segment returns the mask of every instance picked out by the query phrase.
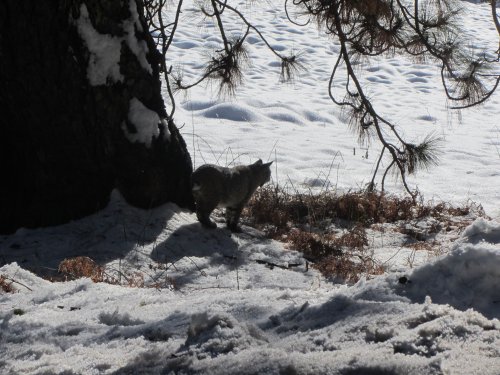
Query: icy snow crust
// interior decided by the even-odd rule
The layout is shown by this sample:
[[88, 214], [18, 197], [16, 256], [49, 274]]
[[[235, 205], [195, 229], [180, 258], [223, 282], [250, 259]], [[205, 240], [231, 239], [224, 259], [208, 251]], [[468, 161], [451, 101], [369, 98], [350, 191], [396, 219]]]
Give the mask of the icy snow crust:
[[[443, 257], [433, 258], [425, 251], [417, 251], [418, 267], [409, 268], [398, 233], [380, 233], [372, 242], [374, 256], [388, 266], [388, 273], [349, 286], [331, 283], [307, 265], [300, 253], [283, 248], [280, 243], [263, 238], [260, 232], [244, 226], [244, 233], [232, 235], [222, 227], [211, 232], [202, 228], [193, 214], [169, 204], [147, 212], [129, 207], [115, 191], [107, 208], [92, 216], [62, 226], [33, 230], [22, 229], [10, 236], [0, 236], [0, 274], [14, 280], [15, 294], [0, 294], [0, 374], [293, 374], [469, 374], [500, 374], [500, 209], [499, 188], [500, 139], [498, 94], [480, 109], [461, 112], [462, 122], [446, 111], [437, 67], [430, 63], [416, 64], [397, 57], [374, 62], [363, 75], [377, 106], [401, 124], [407, 136], [420, 139], [433, 130], [445, 138], [441, 165], [413, 179], [427, 199], [445, 200], [458, 206], [470, 198], [484, 205], [492, 219], [477, 219], [455, 239], [449, 238]], [[252, 63], [245, 85], [233, 101], [216, 100], [203, 88], [192, 89], [175, 114], [196, 166], [208, 161], [228, 165], [253, 161], [258, 157], [276, 160], [273, 180], [300, 189], [354, 189], [365, 185], [377, 159], [377, 145], [358, 147], [339, 110], [330, 103], [325, 87], [339, 47], [311, 28], [299, 28], [285, 21], [281, 3], [257, 2], [247, 13], [279, 50], [304, 50], [308, 70], [291, 85], [277, 86], [279, 67], [256, 36], [250, 36]], [[196, 18], [191, 2], [186, 1], [171, 63], [183, 62], [185, 80], [198, 78], [204, 46], [218, 47], [220, 41], [213, 27]], [[123, 284], [137, 272], [144, 276], [144, 289], [93, 282], [89, 279], [52, 283], [39, 276], [54, 274], [61, 260], [76, 256], [90, 256]], [[93, 35], [83, 11], [79, 23], [93, 41], [95, 81], [118, 80], [113, 52], [102, 61], [101, 51], [112, 52], [115, 41]], [[487, 4], [463, 3], [466, 13], [463, 28], [476, 41], [497, 43]], [[158, 119], [132, 99], [129, 120], [136, 125], [147, 117], [146, 129]], [[230, 31], [237, 36], [242, 31], [236, 26]], [[391, 191], [398, 191], [398, 184], [390, 184]]]
[[[500, 223], [478, 219], [459, 237], [450, 253], [414, 270], [408, 269], [360, 281], [355, 286], [333, 285], [307, 266], [299, 253], [284, 249], [281, 244], [262, 238], [258, 232], [246, 227], [243, 234], [233, 235], [223, 229], [209, 231], [202, 228], [193, 215], [170, 204], [148, 212], [128, 207], [118, 193], [114, 193], [110, 205], [97, 215], [62, 226], [37, 230], [20, 230], [14, 235], [1, 238], [1, 257], [12, 262], [0, 268], [0, 274], [16, 280], [17, 294], [0, 294], [0, 364], [3, 374], [158, 374], [283, 374], [497, 374], [500, 367], [500, 292]], [[29, 268], [41, 274], [56, 266], [62, 257], [89, 255], [105, 266], [108, 273], [128, 275], [134, 270], [144, 272], [147, 286], [173, 279], [177, 288], [133, 288], [94, 282], [88, 279], [51, 283], [24, 269]], [[168, 269], [154, 269], [155, 261], [169, 262]], [[411, 281], [401, 284], [402, 275]]]

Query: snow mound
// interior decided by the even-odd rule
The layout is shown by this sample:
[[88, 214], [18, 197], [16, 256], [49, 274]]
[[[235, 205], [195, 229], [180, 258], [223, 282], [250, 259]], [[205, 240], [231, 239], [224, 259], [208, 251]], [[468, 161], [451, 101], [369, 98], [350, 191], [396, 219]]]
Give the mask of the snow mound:
[[304, 124], [304, 120], [297, 114], [293, 112], [289, 111], [278, 110], [274, 110], [272, 111], [267, 111], [267, 117], [268, 117], [273, 120], [280, 122], [287, 122], [299, 125], [303, 125]]
[[32, 273], [20, 267], [16, 262], [14, 262], [5, 265], [0, 268], [0, 274], [5, 276], [12, 280], [16, 280], [12, 286], [17, 290], [21, 290], [23, 291], [37, 289], [35, 288], [44, 286], [52, 284], [50, 282], [42, 279], [38, 277]]
[[409, 277], [410, 281], [405, 294], [413, 300], [421, 302], [429, 295], [434, 303], [449, 304], [460, 310], [471, 308], [491, 318], [500, 318], [500, 289], [496, 286], [500, 285], [500, 223], [488, 221], [480, 217], [466, 229], [450, 254], [444, 256], [429, 264], [424, 265], [414, 271]]
[[479, 242], [485, 242], [493, 244], [497, 244], [500, 243], [500, 224], [492, 221], [488, 221], [483, 218], [479, 218], [465, 230], [462, 237], [467, 238], [471, 241], [476, 243]]
[[261, 116], [256, 113], [255, 110], [250, 107], [249, 106], [231, 103], [225, 103], [221, 104], [217, 104], [208, 109], [203, 112], [203, 116], [207, 118], [214, 118], [234, 121], [237, 122], [246, 122], [257, 121], [261, 120]]
[[193, 315], [188, 329], [188, 333], [186, 343], [186, 349], [195, 353], [198, 359], [210, 357], [216, 357], [221, 354], [242, 351], [260, 343], [262, 339], [257, 333], [258, 327], [250, 327], [237, 321], [233, 316], [225, 314], [215, 314], [210, 317], [206, 311], [202, 313]]
[[217, 104], [217, 101], [213, 100], [190, 100], [183, 103], [182, 106], [184, 109], [192, 111], [197, 111], [207, 109]]

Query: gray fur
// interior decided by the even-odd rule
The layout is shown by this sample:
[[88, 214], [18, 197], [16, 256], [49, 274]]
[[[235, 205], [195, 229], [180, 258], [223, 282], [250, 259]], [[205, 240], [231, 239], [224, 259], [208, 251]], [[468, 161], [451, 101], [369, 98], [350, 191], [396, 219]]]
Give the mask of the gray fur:
[[263, 185], [270, 180], [271, 173], [270, 166], [272, 162], [264, 164], [261, 159], [250, 165], [243, 165], [232, 168], [222, 167], [210, 164], [206, 164], [201, 166], [195, 170], [192, 176], [192, 190], [196, 205], [197, 219], [205, 226], [211, 228], [215, 228], [216, 224], [210, 220], [210, 214], [217, 207], [226, 207], [226, 224], [231, 231], [236, 232], [241, 230], [238, 225], [239, 219], [243, 208], [257, 188]]

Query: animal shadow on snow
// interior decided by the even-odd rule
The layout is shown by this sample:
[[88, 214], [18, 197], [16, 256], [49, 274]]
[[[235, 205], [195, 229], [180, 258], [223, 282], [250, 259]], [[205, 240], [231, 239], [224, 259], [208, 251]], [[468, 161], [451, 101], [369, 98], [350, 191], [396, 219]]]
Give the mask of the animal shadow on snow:
[[[239, 246], [236, 240], [227, 229], [207, 229], [202, 227], [200, 223], [194, 223], [185, 225], [177, 229], [161, 243], [159, 243], [151, 253], [151, 259], [156, 262], [166, 264], [172, 264], [178, 268], [179, 264], [203, 264], [202, 268], [208, 266], [230, 266], [231, 262], [237, 256], [240, 258], [238, 251]], [[183, 284], [195, 281], [196, 277], [200, 277], [200, 272], [190, 272], [181, 277], [176, 277], [176, 284]], [[199, 258], [203, 258], [202, 262]]]
[[166, 240], [158, 245], [151, 255], [152, 260], [159, 262], [174, 263], [185, 257], [212, 257], [214, 262], [219, 257], [229, 257], [234, 256], [239, 246], [228, 230], [224, 229], [205, 229], [199, 222], [182, 226], [174, 231]]

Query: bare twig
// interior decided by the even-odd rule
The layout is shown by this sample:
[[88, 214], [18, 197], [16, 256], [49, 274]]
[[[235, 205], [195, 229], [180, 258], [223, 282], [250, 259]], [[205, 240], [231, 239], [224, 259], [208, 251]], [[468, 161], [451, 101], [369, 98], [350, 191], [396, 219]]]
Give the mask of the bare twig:
[[18, 284], [19, 285], [29, 290], [29, 291], [33, 291], [33, 289], [32, 289], [25, 284], [14, 279], [3, 275], [0, 277], [5, 280], [9, 280], [12, 283]]

